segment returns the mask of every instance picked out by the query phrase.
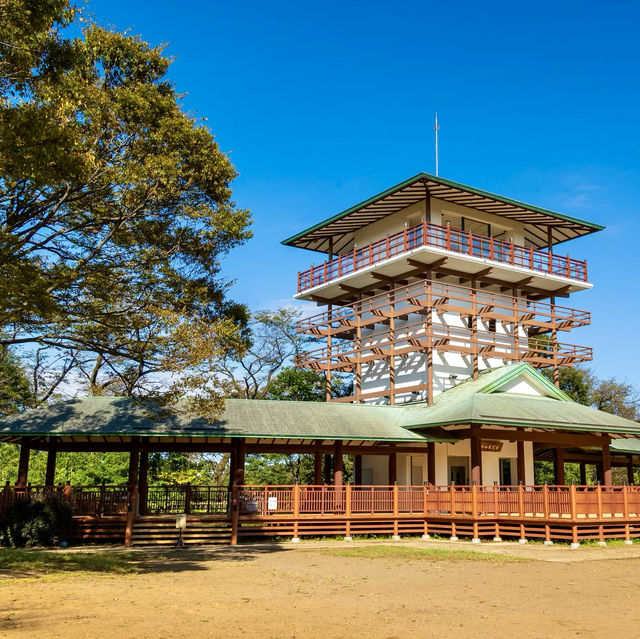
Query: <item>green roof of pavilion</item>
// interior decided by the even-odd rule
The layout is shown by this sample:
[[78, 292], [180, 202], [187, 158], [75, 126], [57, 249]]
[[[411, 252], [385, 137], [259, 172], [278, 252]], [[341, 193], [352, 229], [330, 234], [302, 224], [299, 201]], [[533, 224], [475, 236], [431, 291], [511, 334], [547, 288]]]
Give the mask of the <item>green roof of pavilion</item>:
[[402, 412], [398, 407], [316, 402], [302, 402], [242, 399], [227, 399], [223, 413], [213, 422], [183, 411], [170, 411], [127, 398], [102, 396], [70, 400], [10, 416], [0, 421], [0, 440], [15, 436], [109, 437], [120, 436], [213, 438], [226, 437], [293, 439], [324, 439], [409, 442], [444, 441], [415, 433], [401, 427]]
[[[410, 404], [406, 406], [402, 425], [406, 428], [414, 429], [468, 423], [494, 425], [610, 433], [625, 436], [640, 436], [640, 423], [636, 422], [577, 403], [556, 387], [536, 369], [525, 362], [482, 371], [476, 379], [469, 378], [437, 396], [432, 406], [425, 409], [424, 404]], [[499, 391], [502, 387], [519, 378], [527, 379], [545, 395], [533, 396]]]
[[[467, 379], [437, 396], [432, 406], [419, 402], [391, 406], [339, 403], [228, 399], [223, 413], [213, 422], [183, 411], [169, 411], [128, 398], [108, 397], [89, 397], [55, 404], [0, 419], [0, 442], [25, 436], [89, 438], [112, 437], [264, 438], [305, 440], [320, 439], [355, 441], [415, 442], [455, 440], [455, 431], [444, 437], [442, 431], [429, 433], [430, 428], [459, 425], [476, 424], [556, 430], [601, 432], [621, 437], [640, 437], [639, 423], [576, 403], [527, 362], [485, 370], [475, 379]], [[522, 380], [543, 395], [536, 396], [514, 392], [508, 385]]]

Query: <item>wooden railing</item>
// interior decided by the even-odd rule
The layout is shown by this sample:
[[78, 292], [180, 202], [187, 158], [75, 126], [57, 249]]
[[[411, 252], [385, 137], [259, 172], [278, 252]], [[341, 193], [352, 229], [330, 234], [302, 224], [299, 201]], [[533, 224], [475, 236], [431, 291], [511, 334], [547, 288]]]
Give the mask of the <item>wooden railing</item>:
[[[248, 521], [255, 517], [319, 517], [410, 516], [487, 519], [553, 519], [574, 521], [612, 519], [640, 520], [640, 486], [557, 486], [525, 485], [435, 486], [426, 484], [417, 486], [401, 485], [334, 486], [328, 485], [237, 486], [231, 491], [225, 486], [193, 486], [149, 487], [147, 497], [149, 514], [168, 515], [180, 513], [229, 515], [233, 491], [238, 514]], [[56, 495], [71, 503], [74, 514], [95, 516], [124, 515], [130, 508], [135, 487], [119, 486], [30, 486], [23, 488], [6, 485], [0, 494], [0, 514], [15, 500], [41, 498], [47, 495]]]
[[591, 324], [590, 312], [545, 302], [490, 292], [483, 289], [473, 289], [463, 286], [429, 280], [424, 280], [396, 288], [391, 292], [386, 292], [304, 318], [296, 323], [297, 332], [315, 335], [324, 335], [347, 330], [357, 325], [366, 326], [380, 320], [379, 310], [387, 313], [392, 305], [397, 315], [410, 314], [417, 311], [424, 312], [427, 296], [431, 296], [432, 306], [439, 304], [438, 310], [452, 308], [457, 312], [471, 311], [474, 301], [479, 316], [497, 317], [505, 321], [516, 321], [523, 326], [542, 326], [549, 328], [554, 325], [565, 330]]
[[544, 273], [587, 282], [587, 266], [586, 261], [538, 250], [456, 229], [427, 222], [416, 225], [360, 248], [355, 248], [351, 251], [298, 274], [298, 292], [302, 292], [335, 279], [420, 247], [433, 247]]
[[475, 332], [475, 338], [471, 328], [450, 326], [435, 322], [428, 328], [423, 319], [412, 323], [407, 323], [392, 331], [388, 329], [363, 335], [360, 340], [334, 340], [330, 345], [300, 353], [294, 358], [297, 366], [321, 369], [326, 367], [343, 370], [349, 370], [358, 363], [363, 364], [390, 356], [392, 345], [394, 355], [399, 357], [412, 352], [419, 352], [430, 346], [441, 351], [457, 352], [465, 354], [482, 353], [483, 357], [519, 361], [527, 361], [536, 366], [552, 366], [557, 360], [565, 364], [574, 364], [592, 360], [593, 351], [591, 347], [563, 343], [541, 338], [514, 337], [503, 333], [479, 330]]
[[550, 486], [530, 485], [508, 486], [493, 485], [473, 486], [398, 486], [355, 486], [300, 485], [296, 486], [237, 486], [237, 499], [241, 516], [246, 517], [290, 516], [294, 517], [321, 516], [407, 515], [472, 517], [478, 519], [548, 519], [552, 518], [569, 520], [615, 518], [640, 519], [640, 486]]

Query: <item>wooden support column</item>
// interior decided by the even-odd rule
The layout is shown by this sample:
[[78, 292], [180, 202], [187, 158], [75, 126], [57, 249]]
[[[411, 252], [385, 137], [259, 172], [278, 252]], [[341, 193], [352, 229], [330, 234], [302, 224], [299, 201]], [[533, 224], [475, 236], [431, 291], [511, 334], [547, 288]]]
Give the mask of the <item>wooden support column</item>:
[[53, 445], [47, 452], [47, 457], [45, 477], [45, 486], [49, 487], [53, 487], [55, 483], [56, 457], [57, 453], [56, 449]]
[[129, 463], [128, 478], [128, 485], [131, 486], [138, 484], [139, 467], [140, 451], [139, 445], [135, 444], [130, 451]]
[[[322, 454], [317, 451], [314, 455], [314, 485], [322, 485]], [[318, 440], [315, 441], [319, 445], [321, 442]]]
[[476, 290], [477, 282], [475, 278], [471, 279], [471, 290], [470, 294], [471, 298], [471, 309], [470, 324], [472, 348], [472, 375], [473, 379], [477, 379], [479, 374], [479, 362], [477, 328], [478, 323], [477, 310], [477, 292]]
[[470, 440], [471, 456], [471, 482], [481, 486], [482, 483], [482, 461], [481, 444], [480, 429], [477, 427], [471, 427], [472, 432]]
[[21, 441], [20, 450], [18, 472], [18, 476], [16, 486], [19, 487], [27, 487], [30, 452], [31, 449], [27, 439], [23, 438]]
[[236, 444], [236, 467], [234, 471], [234, 483], [238, 485], [243, 485], [244, 483], [245, 450], [245, 438], [240, 438]]
[[426, 274], [427, 280], [425, 281], [426, 291], [426, 305], [425, 328], [427, 342], [426, 357], [426, 372], [427, 394], [427, 405], [433, 405], [433, 361], [432, 332], [433, 316], [432, 301], [431, 278], [432, 274], [431, 270], [427, 270]]
[[341, 486], [343, 482], [343, 440], [336, 440], [334, 450], [334, 486]]
[[612, 485], [611, 459], [610, 456], [609, 442], [602, 446], [602, 481], [603, 485], [608, 486]]
[[[388, 333], [389, 337], [389, 349], [390, 353], [388, 357], [389, 377], [389, 403], [394, 406], [395, 402], [395, 388], [396, 384], [395, 367], [395, 319], [394, 315], [395, 309], [395, 293], [393, 288], [389, 293], [390, 307], [390, 313]], [[406, 235], [406, 226], [405, 228], [405, 237]]]
[[357, 357], [355, 367], [354, 382], [356, 403], [361, 403], [362, 381], [362, 365], [361, 360], [362, 354], [361, 350], [362, 346], [362, 302], [361, 304], [362, 295], [358, 294], [357, 298], [356, 331], [356, 349]]
[[397, 453], [394, 451], [390, 453], [388, 461], [388, 476], [389, 484], [392, 485], [396, 483], [397, 479]]
[[362, 465], [363, 461], [362, 459], [362, 455], [354, 455], [354, 485], [362, 485]]
[[580, 466], [580, 484], [583, 486], [587, 485], [586, 472], [586, 463], [582, 462], [579, 466]]
[[565, 467], [564, 469], [565, 458], [564, 449], [558, 447], [554, 449], [554, 480], [556, 485], [565, 485]]
[[328, 485], [332, 483], [332, 456], [329, 454], [324, 454], [324, 483]]
[[555, 386], [559, 388], [560, 384], [559, 377], [558, 354], [557, 327], [555, 297], [550, 297], [551, 313], [551, 319], [552, 329], [551, 334], [553, 365], [553, 379]]
[[327, 363], [325, 373], [325, 402], [331, 402], [332, 378], [331, 367], [330, 367], [332, 359], [332, 335], [331, 331], [332, 323], [332, 304], [328, 304], [327, 309], [327, 325], [328, 329], [327, 340]]
[[524, 484], [526, 483], [525, 474], [525, 449], [523, 441], [517, 441], [517, 479], [519, 483]]
[[139, 510], [141, 515], [147, 514], [148, 492], [148, 477], [149, 455], [148, 450], [142, 450], [140, 453], [139, 478]]
[[635, 481], [634, 472], [633, 458], [630, 454], [629, 457], [629, 462], [627, 466], [627, 481], [628, 485], [634, 485]]
[[435, 442], [429, 442], [427, 445], [427, 480], [430, 485], [436, 485], [436, 463], [435, 446]]
[[512, 288], [512, 295], [513, 331], [514, 349], [514, 362], [520, 362], [520, 336], [519, 332], [520, 328], [519, 321], [519, 314], [518, 303], [517, 288]]

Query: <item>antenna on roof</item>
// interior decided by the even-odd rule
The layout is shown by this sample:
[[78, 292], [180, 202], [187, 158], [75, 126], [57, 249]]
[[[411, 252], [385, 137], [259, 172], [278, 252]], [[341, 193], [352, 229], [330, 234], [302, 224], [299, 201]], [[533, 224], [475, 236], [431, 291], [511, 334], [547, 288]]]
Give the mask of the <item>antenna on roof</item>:
[[435, 175], [438, 176], [438, 132], [439, 128], [437, 116], [437, 111], [435, 114], [435, 124], [434, 128], [435, 132]]

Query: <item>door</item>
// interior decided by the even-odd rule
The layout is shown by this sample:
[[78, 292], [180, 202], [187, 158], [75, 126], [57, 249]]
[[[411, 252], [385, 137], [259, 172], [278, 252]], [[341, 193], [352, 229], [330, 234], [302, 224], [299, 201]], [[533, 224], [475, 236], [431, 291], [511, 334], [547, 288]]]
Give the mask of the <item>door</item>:
[[516, 460], [509, 458], [501, 458], [499, 461], [500, 481], [500, 485], [507, 486], [516, 485]]
[[465, 457], [448, 457], [449, 484], [462, 485], [469, 485], [469, 474], [468, 476], [469, 460]]

